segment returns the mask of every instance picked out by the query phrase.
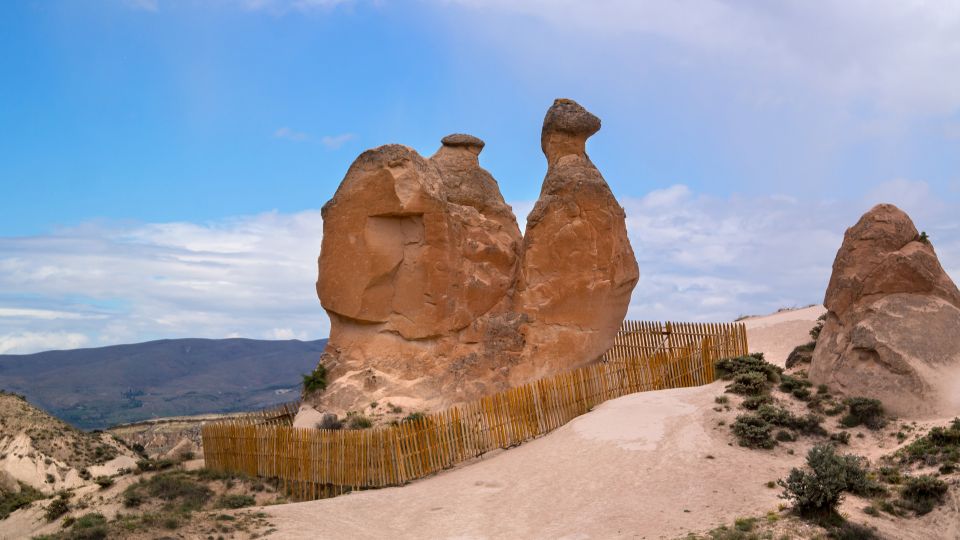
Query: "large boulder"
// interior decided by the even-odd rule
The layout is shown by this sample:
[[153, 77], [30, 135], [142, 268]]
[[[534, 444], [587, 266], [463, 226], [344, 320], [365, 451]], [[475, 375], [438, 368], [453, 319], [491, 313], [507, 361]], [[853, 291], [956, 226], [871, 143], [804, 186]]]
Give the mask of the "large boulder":
[[902, 416], [937, 416], [960, 413], [960, 347], [960, 292], [943, 269], [929, 240], [919, 234], [909, 216], [893, 205], [881, 204], [868, 211], [846, 234], [835, 260], [824, 303], [829, 312], [812, 358], [810, 376], [813, 382], [827, 384], [849, 396], [862, 396], [880, 399], [889, 411]]
[[328, 369], [329, 388], [306, 399], [318, 411], [339, 413], [362, 410], [372, 402], [389, 403], [409, 409], [428, 410], [483, 396], [547, 373], [575, 367], [596, 359], [610, 346], [624, 316], [639, 272], [626, 233], [624, 212], [585, 153], [585, 140], [599, 129], [600, 120], [570, 100], [557, 100], [545, 118], [542, 142], [549, 166], [541, 197], [527, 221], [527, 238], [522, 237], [511, 207], [506, 204], [492, 175], [478, 164], [484, 141], [466, 134], [445, 136], [440, 149], [428, 160], [406, 146], [387, 145], [362, 153], [353, 164], [333, 197], [323, 208], [324, 230], [316, 291], [331, 320], [330, 340], [320, 362]]

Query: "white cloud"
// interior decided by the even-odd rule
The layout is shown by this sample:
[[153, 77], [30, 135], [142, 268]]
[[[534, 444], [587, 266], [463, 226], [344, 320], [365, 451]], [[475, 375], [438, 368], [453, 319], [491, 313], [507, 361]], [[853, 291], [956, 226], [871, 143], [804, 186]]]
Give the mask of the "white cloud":
[[[21, 353], [45, 349], [103, 345], [173, 337], [242, 337], [269, 339], [314, 339], [327, 336], [330, 324], [315, 295], [316, 260], [321, 244], [322, 222], [319, 210], [293, 214], [267, 213], [208, 223], [109, 224], [90, 223], [42, 236], [0, 239], [0, 351]], [[709, 321], [731, 320], [738, 315], [768, 313], [780, 308], [820, 302], [844, 231], [876, 202], [892, 202], [909, 211], [919, 229], [928, 231], [948, 273], [960, 276], [960, 218], [939, 202], [939, 196], [924, 182], [896, 180], [878, 186], [874, 193], [855, 201], [814, 202], [779, 196], [752, 197], [703, 195], [682, 184], [653, 191], [642, 197], [620, 199], [628, 215], [628, 230], [642, 273], [627, 316], [637, 319]], [[533, 204], [526, 201], [512, 204], [521, 223]]]
[[321, 138], [321, 144], [330, 149], [339, 149], [347, 142], [355, 138], [355, 135], [350, 133], [341, 134], [332, 136], [325, 136]]
[[309, 140], [311, 138], [308, 133], [294, 130], [288, 127], [281, 127], [274, 131], [274, 137], [277, 138], [289, 140], [297, 142], [301, 142]]
[[85, 335], [79, 333], [57, 332], [21, 332], [13, 334], [0, 335], [0, 354], [21, 354], [45, 350], [71, 349], [81, 347], [87, 344], [89, 340]]
[[[905, 2], [898, 0], [865, 0], [818, 2], [729, 2], [717, 0], [687, 0], [672, 2], [645, 0], [441, 0], [442, 4], [458, 4], [495, 17], [509, 15], [540, 21], [578, 43], [617, 43], [622, 46], [605, 48], [608, 54], [631, 56], [626, 66], [648, 63], [659, 54], [657, 44], [673, 48], [659, 60], [681, 65], [712, 67], [736, 71], [736, 77], [745, 81], [760, 108], [789, 101], [791, 93], [771, 92], [771, 82], [777, 80], [814, 89], [834, 98], [866, 98], [874, 107], [929, 112], [957, 111], [960, 101], [960, 4], [953, 2]], [[523, 58], [520, 49], [529, 49], [522, 34], [504, 32], [496, 34], [514, 58]], [[568, 59], [551, 48], [549, 53], [562, 62]]]

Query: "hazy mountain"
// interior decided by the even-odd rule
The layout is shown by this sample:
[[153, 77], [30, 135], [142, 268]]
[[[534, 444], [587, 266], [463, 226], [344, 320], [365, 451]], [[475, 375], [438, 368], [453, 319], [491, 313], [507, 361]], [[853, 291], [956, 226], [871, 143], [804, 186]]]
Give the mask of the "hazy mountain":
[[0, 355], [0, 388], [25, 395], [32, 402], [78, 427], [91, 429], [156, 417], [250, 410], [298, 399], [301, 376], [315, 367], [326, 341], [268, 341], [245, 339], [175, 339], [108, 347], [44, 352], [26, 355]]

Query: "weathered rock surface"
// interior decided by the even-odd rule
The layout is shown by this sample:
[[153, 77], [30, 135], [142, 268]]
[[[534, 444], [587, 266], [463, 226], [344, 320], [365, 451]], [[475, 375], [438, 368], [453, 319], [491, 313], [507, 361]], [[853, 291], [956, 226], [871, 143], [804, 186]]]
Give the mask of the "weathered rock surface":
[[864, 396], [880, 399], [891, 413], [904, 416], [948, 415], [960, 412], [960, 299], [960, 292], [943, 269], [931, 244], [921, 238], [909, 217], [894, 205], [882, 204], [873, 208], [847, 231], [835, 261], [824, 304], [829, 313], [814, 352], [810, 372], [812, 381], [829, 385], [851, 396]]
[[599, 171], [590, 160], [585, 151], [586, 140], [600, 129], [600, 120], [572, 100], [557, 100], [546, 114], [541, 136], [541, 146], [549, 165], [539, 198], [527, 220], [519, 285], [519, 311], [529, 315], [531, 322], [526, 333], [530, 356], [538, 359], [517, 370], [525, 378], [531, 378], [523, 372], [530, 370], [537, 376], [594, 360], [609, 348], [625, 316], [632, 291], [639, 278], [638, 266], [627, 235], [624, 213]]
[[370, 401], [387, 401], [408, 409], [431, 409], [485, 395], [541, 375], [593, 361], [609, 347], [624, 315], [639, 272], [626, 233], [624, 212], [585, 152], [585, 140], [599, 129], [600, 120], [572, 101], [558, 99], [545, 118], [542, 142], [549, 166], [541, 197], [528, 219], [527, 238], [521, 236], [513, 210], [506, 204], [492, 175], [478, 164], [484, 141], [466, 134], [448, 135], [435, 155], [426, 160], [407, 146], [387, 145], [362, 153], [352, 165], [334, 196], [323, 208], [324, 232], [316, 291], [331, 320], [331, 338], [321, 360], [328, 370], [329, 388], [310, 400], [317, 411], [343, 412], [363, 409]]

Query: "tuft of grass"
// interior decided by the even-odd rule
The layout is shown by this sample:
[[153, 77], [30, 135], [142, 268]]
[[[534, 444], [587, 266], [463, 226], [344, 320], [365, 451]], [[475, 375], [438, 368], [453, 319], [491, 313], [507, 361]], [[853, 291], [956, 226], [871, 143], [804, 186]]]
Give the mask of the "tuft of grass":
[[234, 509], [243, 508], [256, 505], [256, 501], [254, 497], [249, 495], [236, 494], [222, 495], [218, 502], [217, 506], [221, 508]]
[[349, 415], [348, 422], [348, 427], [351, 429], [364, 429], [371, 428], [373, 424], [371, 420], [365, 416], [359, 414]]
[[944, 481], [928, 475], [913, 477], [908, 477], [904, 483], [898, 503], [903, 507], [913, 511], [918, 515], [929, 513], [936, 506], [941, 503], [948, 489], [948, 485]]
[[768, 380], [766, 374], [759, 372], [750, 372], [746, 373], [741, 373], [734, 375], [732, 383], [726, 387], [726, 391], [731, 393], [748, 396], [757, 396], [765, 392], [768, 387]]

